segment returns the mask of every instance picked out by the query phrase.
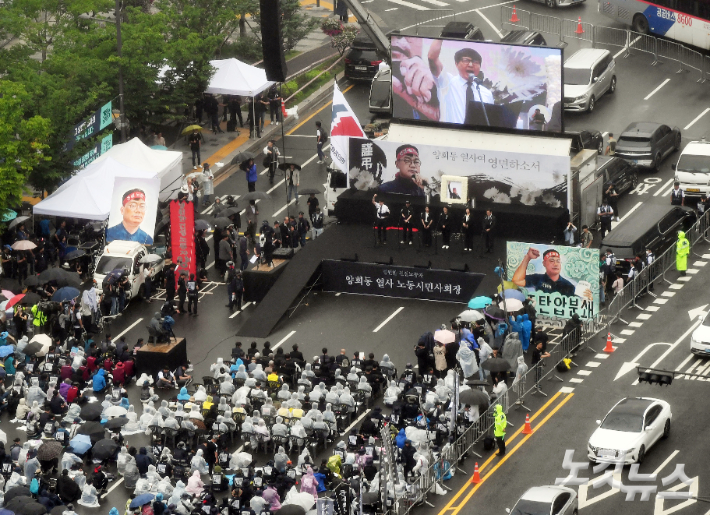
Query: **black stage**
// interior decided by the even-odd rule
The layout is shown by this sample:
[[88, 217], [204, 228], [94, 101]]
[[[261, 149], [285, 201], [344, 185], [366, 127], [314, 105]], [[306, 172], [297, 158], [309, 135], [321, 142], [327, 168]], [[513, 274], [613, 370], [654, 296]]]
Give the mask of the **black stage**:
[[[505, 240], [501, 238], [495, 240], [493, 254], [482, 253], [485, 247], [480, 237], [475, 238], [476, 251], [463, 252], [463, 238], [452, 235], [450, 249], [441, 249], [441, 237], [435, 237], [436, 247], [423, 247], [416, 232], [412, 245], [399, 243], [399, 231], [395, 229], [388, 231], [388, 244], [375, 246], [374, 232], [370, 226], [359, 224], [333, 224], [328, 227], [318, 239], [308, 242], [304, 248], [295, 254], [263, 300], [237, 333], [241, 337], [266, 338], [311, 280], [317, 280], [321, 261], [325, 259], [343, 260], [354, 259], [356, 254], [360, 263], [381, 263], [417, 267], [421, 266], [444, 270], [462, 270], [466, 264], [470, 272], [486, 274], [477, 290], [476, 295], [491, 295], [499, 284], [499, 279], [493, 272], [494, 268], [505, 261]], [[541, 242], [537, 237], [532, 243]]]
[[[528, 206], [516, 204], [488, 204], [478, 203], [472, 212], [476, 234], [480, 234], [486, 209], [491, 209], [496, 219], [496, 232], [498, 236], [519, 241], [542, 242], [549, 242], [560, 238], [569, 218], [569, 214], [566, 209], [537, 206]], [[361, 223], [371, 225], [375, 220], [375, 209], [372, 203], [372, 194], [356, 190], [347, 190], [340, 195], [335, 205], [335, 215], [340, 223]], [[408, 198], [416, 212], [415, 219], [418, 223], [420, 213], [424, 211], [425, 198], [390, 194], [378, 194], [377, 199], [384, 201], [391, 213], [389, 225], [394, 228], [398, 227], [399, 214]], [[435, 223], [444, 206], [448, 206], [454, 227], [461, 227], [461, 222], [466, 206], [462, 204], [449, 204], [434, 200], [429, 205]], [[531, 232], [536, 236], [532, 240]]]
[[163, 344], [149, 344], [145, 345], [139, 349], [136, 355], [136, 366], [137, 372], [141, 373], [145, 372], [154, 377], [166, 365], [171, 372], [179, 366], [187, 363], [186, 339], [182, 338], [171, 338], [171, 342]]
[[[254, 268], [243, 271], [242, 275], [245, 289], [244, 293], [243, 302], [252, 302], [257, 303], [262, 301], [288, 265], [288, 261], [274, 260], [275, 265], [274, 269], [267, 265], [261, 265], [258, 269]], [[276, 265], [277, 261], [280, 264]]]

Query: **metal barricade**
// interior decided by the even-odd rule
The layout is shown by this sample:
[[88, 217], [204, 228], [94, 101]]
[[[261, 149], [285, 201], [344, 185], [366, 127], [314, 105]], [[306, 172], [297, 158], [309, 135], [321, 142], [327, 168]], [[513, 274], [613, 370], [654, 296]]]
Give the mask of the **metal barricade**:
[[614, 28], [603, 26], [593, 26], [594, 36], [594, 40], [593, 45], [595, 48], [600, 45], [618, 47], [626, 49], [622, 57], [626, 58], [629, 54], [629, 30]]
[[[594, 29], [592, 24], [587, 22], [581, 22], [578, 20], [573, 20], [563, 19], [561, 25], [561, 31], [560, 38], [563, 42], [567, 39], [576, 39], [593, 43], [594, 33]], [[579, 30], [581, 28], [581, 33]]]
[[683, 70], [683, 64], [682, 60], [683, 54], [683, 46], [675, 42], [664, 39], [657, 39], [656, 41], [658, 58], [656, 64], [661, 64], [670, 61], [675, 61], [679, 67], [676, 73], [681, 73]]
[[453, 9], [429, 9], [425, 11], [415, 11], [415, 34], [419, 35], [419, 27], [423, 26], [443, 28], [449, 21], [455, 21], [455, 13]]
[[561, 36], [562, 30], [562, 20], [556, 17], [547, 15], [543, 15], [535, 13], [531, 13], [529, 19], [529, 30], [554, 35]]
[[682, 62], [690, 72], [697, 73], [698, 77], [696, 81], [700, 83], [705, 82], [704, 65], [704, 56], [698, 51], [682, 45]]
[[651, 65], [657, 64], [658, 57], [657, 38], [650, 35], [640, 33], [628, 30], [628, 44], [627, 51], [629, 55], [635, 52], [641, 52], [651, 54], [654, 60]]
[[[530, 29], [530, 23], [531, 13], [528, 11], [520, 9], [516, 9], [515, 6], [503, 5], [505, 6], [501, 6], [501, 27], [506, 30]], [[519, 21], [512, 21], [514, 11]]]

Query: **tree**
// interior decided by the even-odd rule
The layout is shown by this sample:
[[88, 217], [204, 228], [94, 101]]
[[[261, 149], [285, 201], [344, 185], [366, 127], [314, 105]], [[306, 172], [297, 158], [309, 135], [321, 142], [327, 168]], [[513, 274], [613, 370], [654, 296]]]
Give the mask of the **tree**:
[[7, 81], [0, 81], [0, 206], [12, 206], [20, 204], [24, 186], [30, 173], [39, 163], [51, 159], [44, 154], [48, 148], [47, 141], [50, 130], [50, 124], [48, 120], [38, 116], [26, 117], [25, 112], [31, 98], [22, 85]]
[[304, 13], [299, 0], [279, 0], [282, 26], [283, 41], [284, 51], [287, 52], [293, 49], [299, 41], [306, 37], [318, 24], [318, 20]]
[[334, 17], [324, 18], [321, 24], [321, 30], [331, 38], [331, 46], [338, 50], [340, 56], [343, 56], [344, 52], [349, 48], [359, 31], [357, 27], [351, 24], [344, 24], [338, 19]]

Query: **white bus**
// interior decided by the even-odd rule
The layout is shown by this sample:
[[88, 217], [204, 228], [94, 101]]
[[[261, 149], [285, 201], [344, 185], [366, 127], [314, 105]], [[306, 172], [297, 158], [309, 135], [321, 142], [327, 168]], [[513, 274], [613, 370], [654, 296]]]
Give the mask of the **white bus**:
[[642, 0], [599, 0], [599, 12], [613, 19], [622, 21], [632, 26], [634, 31], [641, 33], [656, 35], [704, 49], [710, 49], [710, 0], [658, 0], [653, 3]]

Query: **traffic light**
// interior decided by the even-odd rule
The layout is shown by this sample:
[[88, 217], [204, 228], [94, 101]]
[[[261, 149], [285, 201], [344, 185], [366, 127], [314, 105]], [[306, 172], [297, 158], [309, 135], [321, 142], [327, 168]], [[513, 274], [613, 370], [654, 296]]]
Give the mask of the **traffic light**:
[[647, 382], [652, 385], [657, 384], [663, 386], [671, 386], [674, 376], [674, 372], [670, 371], [644, 368], [638, 367], [638, 376], [639, 383]]

